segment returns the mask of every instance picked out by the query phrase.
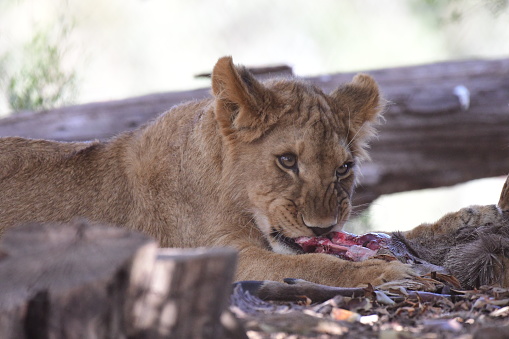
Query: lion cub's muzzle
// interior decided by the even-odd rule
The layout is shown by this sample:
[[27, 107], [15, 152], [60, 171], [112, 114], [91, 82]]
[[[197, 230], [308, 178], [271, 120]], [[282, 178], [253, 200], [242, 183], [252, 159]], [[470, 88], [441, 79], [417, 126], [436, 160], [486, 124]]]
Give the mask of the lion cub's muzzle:
[[332, 182], [325, 187], [318, 184], [307, 192], [304, 204], [300, 208], [302, 223], [317, 236], [322, 236], [330, 232], [338, 225], [338, 221], [344, 220], [345, 213], [348, 209], [348, 200], [344, 197], [340, 201], [338, 194], [338, 190], [335, 182]]

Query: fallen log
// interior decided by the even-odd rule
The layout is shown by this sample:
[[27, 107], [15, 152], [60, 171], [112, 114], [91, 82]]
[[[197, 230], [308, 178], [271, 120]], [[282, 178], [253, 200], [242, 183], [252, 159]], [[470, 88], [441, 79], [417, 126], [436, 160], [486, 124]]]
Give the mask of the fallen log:
[[[418, 189], [451, 185], [478, 178], [505, 175], [509, 172], [509, 59], [448, 62], [417, 66], [368, 71], [379, 82], [384, 96], [388, 101], [388, 108], [385, 114], [385, 121], [380, 127], [379, 139], [372, 142], [371, 154], [373, 161], [362, 166], [363, 177], [356, 195], [355, 204], [368, 203], [382, 194]], [[174, 105], [193, 99], [199, 99], [209, 96], [209, 88], [189, 91], [155, 94], [129, 99], [67, 107], [39, 113], [24, 113], [0, 120], [0, 136], [19, 136], [70, 141], [75, 141], [107, 138], [125, 130], [134, 129]], [[353, 73], [344, 73], [308, 78], [306, 79], [329, 92], [339, 84], [352, 80]]]
[[226, 307], [235, 265], [236, 252], [226, 249], [163, 250], [158, 253], [156, 242], [144, 235], [119, 228], [92, 226], [84, 222], [75, 222], [69, 225], [31, 224], [8, 231], [2, 238], [0, 245], [0, 338], [30, 338], [217, 338], [222, 336], [221, 314]]
[[509, 59], [502, 60], [450, 62], [417, 67], [390, 69], [370, 72], [380, 83], [389, 106], [377, 140], [373, 142], [370, 152], [373, 160], [362, 165], [364, 176], [361, 180], [361, 185], [356, 192], [356, 203], [360, 204], [370, 202], [380, 195], [411, 190], [448, 186], [484, 177], [504, 176], [509, 173]]

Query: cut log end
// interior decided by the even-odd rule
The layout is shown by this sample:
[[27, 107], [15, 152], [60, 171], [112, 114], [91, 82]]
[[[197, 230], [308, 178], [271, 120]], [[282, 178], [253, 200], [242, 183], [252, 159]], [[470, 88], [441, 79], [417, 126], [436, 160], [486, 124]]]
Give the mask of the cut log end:
[[31, 224], [9, 230], [0, 243], [0, 334], [0, 338], [113, 338], [126, 337], [133, 338], [192, 337], [209, 338], [221, 337], [222, 329], [220, 322], [221, 314], [226, 307], [236, 260], [236, 252], [228, 249], [175, 250], [161, 250], [159, 256], [156, 242], [147, 236], [121, 228], [91, 225], [83, 220], [66, 224]]

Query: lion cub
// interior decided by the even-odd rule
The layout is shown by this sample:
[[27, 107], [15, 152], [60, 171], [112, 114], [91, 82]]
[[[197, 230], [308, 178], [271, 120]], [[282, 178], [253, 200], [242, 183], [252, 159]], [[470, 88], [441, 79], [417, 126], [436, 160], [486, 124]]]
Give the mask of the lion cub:
[[240, 251], [236, 278], [242, 280], [280, 280], [287, 277], [300, 278], [327, 285], [352, 286], [368, 283], [376, 285], [388, 280], [407, 278], [415, 275], [410, 267], [402, 263], [373, 260], [349, 262], [324, 254], [302, 254], [292, 239], [302, 236], [322, 235], [341, 228], [349, 217], [357, 167], [360, 160], [366, 157], [365, 147], [372, 134], [382, 105], [377, 84], [368, 75], [358, 75], [349, 83], [326, 95], [317, 87], [294, 79], [259, 82], [244, 67], [235, 67], [230, 57], [224, 57], [217, 62], [212, 75], [212, 98], [175, 107], [139, 129], [124, 133], [106, 142], [66, 143], [11, 137], [0, 139], [0, 232], [23, 222], [67, 221], [76, 217], [127, 227], [152, 235], [165, 247], [231, 246]]

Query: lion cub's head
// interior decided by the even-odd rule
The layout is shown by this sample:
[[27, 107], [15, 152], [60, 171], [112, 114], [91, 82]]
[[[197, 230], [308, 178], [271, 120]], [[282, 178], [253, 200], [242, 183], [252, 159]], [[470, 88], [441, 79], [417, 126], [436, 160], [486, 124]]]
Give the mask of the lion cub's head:
[[367, 140], [373, 135], [372, 124], [376, 122], [381, 108], [378, 87], [374, 80], [366, 75], [357, 75], [352, 82], [338, 88], [329, 94], [323, 93], [318, 87], [296, 80], [277, 80], [261, 84], [244, 68], [234, 66], [231, 58], [226, 57], [219, 60], [214, 69], [212, 77], [212, 88], [215, 99], [215, 114], [224, 143], [224, 180], [227, 188], [224, 192], [226, 199], [232, 200], [249, 216], [254, 220], [273, 250], [280, 253], [297, 253], [299, 250], [292, 237], [322, 235], [334, 230], [340, 230], [351, 212], [351, 199], [359, 161], [366, 157], [365, 148]]

